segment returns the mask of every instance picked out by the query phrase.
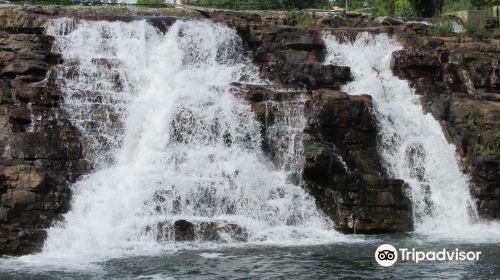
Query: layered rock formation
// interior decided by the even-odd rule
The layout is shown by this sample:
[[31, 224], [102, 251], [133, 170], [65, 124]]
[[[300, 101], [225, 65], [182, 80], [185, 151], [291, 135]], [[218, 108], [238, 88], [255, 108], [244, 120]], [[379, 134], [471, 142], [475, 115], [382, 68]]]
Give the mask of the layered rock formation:
[[[0, 192], [1, 196], [0, 207], [0, 253], [23, 254], [39, 249], [46, 235], [44, 229], [52, 225], [61, 215], [69, 209], [70, 196], [69, 185], [88, 169], [82, 157], [79, 131], [72, 126], [60, 108], [62, 95], [46, 76], [51, 66], [58, 64], [61, 60], [59, 55], [51, 52], [51, 38], [40, 33], [41, 29], [26, 22], [18, 26], [11, 22], [0, 33], [0, 138]], [[4, 22], [10, 18], [3, 17]]]
[[337, 229], [349, 233], [405, 232], [412, 229], [412, 219], [411, 202], [409, 198], [409, 188], [404, 181], [387, 177], [377, 150], [377, 130], [376, 121], [372, 113], [372, 104], [370, 96], [348, 96], [343, 92], [328, 90], [313, 91], [306, 113], [309, 118], [307, 132], [309, 137], [306, 142], [304, 177], [322, 210], [334, 219]]

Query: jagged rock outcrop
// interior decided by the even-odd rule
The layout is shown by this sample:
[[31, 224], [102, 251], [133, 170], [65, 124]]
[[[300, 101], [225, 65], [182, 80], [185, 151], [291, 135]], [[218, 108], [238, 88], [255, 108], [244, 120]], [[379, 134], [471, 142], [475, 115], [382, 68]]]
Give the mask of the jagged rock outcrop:
[[319, 31], [300, 28], [260, 25], [250, 27], [248, 38], [243, 38], [253, 51], [253, 61], [259, 66], [264, 76], [280, 82], [285, 85], [295, 87], [301, 87], [309, 89], [326, 88], [332, 88], [339, 89], [341, 85], [351, 80], [350, 69], [342, 66], [324, 65], [325, 47]]
[[403, 38], [407, 49], [394, 53], [392, 64], [393, 71], [402, 78], [408, 79], [418, 94], [422, 95], [422, 103], [425, 109], [440, 121], [450, 141], [455, 144], [463, 160], [464, 167], [471, 176], [474, 187], [472, 193], [477, 199], [477, 204], [480, 214], [484, 218], [500, 218], [500, 48], [498, 42], [492, 39], [464, 38], [420, 38], [411, 36]]
[[349, 96], [341, 91], [323, 90], [313, 91], [306, 110], [308, 118], [308, 126], [306, 130], [308, 138], [305, 142], [305, 157], [304, 178], [319, 204], [321, 209], [334, 219], [337, 229], [349, 233], [407, 232], [413, 229], [411, 201], [409, 197], [409, 187], [404, 181], [387, 177], [377, 150], [377, 130], [376, 121], [372, 113], [372, 102], [370, 96]]

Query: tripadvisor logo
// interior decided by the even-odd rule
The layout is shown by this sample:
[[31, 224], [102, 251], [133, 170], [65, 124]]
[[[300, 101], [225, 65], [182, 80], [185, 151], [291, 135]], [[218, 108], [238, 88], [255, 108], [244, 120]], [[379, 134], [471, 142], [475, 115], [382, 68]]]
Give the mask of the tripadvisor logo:
[[389, 244], [383, 244], [378, 247], [375, 252], [375, 259], [380, 266], [389, 267], [395, 264], [398, 260], [403, 261], [408, 261], [418, 263], [422, 261], [475, 261], [479, 260], [481, 253], [480, 251], [462, 251], [457, 248], [454, 250], [443, 249], [438, 251], [420, 251], [413, 248], [411, 250], [407, 248], [401, 248], [397, 249], [393, 246]]
[[378, 247], [375, 252], [375, 259], [379, 265], [386, 267], [392, 266], [393, 264], [397, 262], [398, 257], [398, 253], [395, 247], [389, 244], [383, 244]]

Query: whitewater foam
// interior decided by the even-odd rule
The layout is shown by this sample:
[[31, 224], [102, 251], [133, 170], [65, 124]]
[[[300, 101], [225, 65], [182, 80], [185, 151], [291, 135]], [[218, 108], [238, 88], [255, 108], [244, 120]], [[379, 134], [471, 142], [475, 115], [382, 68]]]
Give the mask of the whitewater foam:
[[[86, 154], [96, 167], [94, 172], [86, 176], [74, 185], [71, 209], [64, 217], [64, 222], [50, 229], [41, 256], [49, 258], [75, 258], [87, 260], [134, 255], [151, 255], [184, 248], [190, 249], [217, 246], [217, 242], [209, 242], [199, 239], [192, 242], [175, 242], [172, 224], [177, 220], [189, 220], [198, 229], [212, 221], [220, 225], [238, 224], [247, 234], [249, 244], [314, 244], [339, 241], [347, 243], [350, 239], [334, 231], [332, 223], [317, 211], [314, 201], [300, 186], [289, 182], [289, 174], [302, 154], [300, 132], [304, 120], [293, 110], [301, 110], [300, 104], [293, 107], [273, 133], [287, 134], [288, 140], [278, 167], [274, 167], [262, 151], [260, 125], [246, 102], [231, 94], [231, 82], [261, 82], [252, 66], [242, 54], [241, 42], [234, 29], [206, 21], [178, 21], [164, 34], [145, 21], [119, 22], [90, 21], [61, 18], [48, 22], [47, 33], [55, 37], [55, 50], [63, 55], [66, 62], [53, 73], [65, 95], [65, 107], [73, 123], [81, 129], [88, 145]], [[221, 243], [232, 244], [237, 241], [225, 235]]]

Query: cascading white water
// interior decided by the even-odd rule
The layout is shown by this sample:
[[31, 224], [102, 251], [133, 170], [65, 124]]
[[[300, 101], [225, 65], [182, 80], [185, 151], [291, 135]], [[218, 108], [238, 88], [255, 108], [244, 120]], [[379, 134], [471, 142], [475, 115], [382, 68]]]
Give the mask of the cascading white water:
[[[160, 232], [163, 228], [157, 225], [172, 224], [175, 220], [184, 219], [198, 226], [204, 222], [216, 222], [220, 224], [239, 224], [248, 234], [248, 241], [269, 243], [326, 242], [346, 239], [333, 230], [330, 222], [317, 211], [313, 200], [302, 188], [289, 182], [287, 170], [274, 168], [261, 151], [260, 125], [246, 102], [231, 94], [230, 83], [246, 77], [246, 81], [259, 82], [254, 71], [240, 54], [241, 42], [235, 31], [221, 25], [202, 21], [176, 22], [164, 35], [145, 21], [113, 22], [55, 19], [48, 24], [47, 32], [55, 37], [55, 51], [62, 53], [66, 62], [51, 75], [65, 80], [58, 81], [65, 95], [67, 112], [87, 139], [93, 160], [107, 162], [96, 166], [96, 171], [75, 184], [71, 211], [66, 214], [64, 223], [50, 229], [43, 254], [51, 256], [82, 256], [86, 258], [113, 257], [131, 254], [150, 254], [178, 247], [170, 231]], [[225, 242], [234, 242], [228, 235]], [[200, 239], [189, 245], [202, 243]], [[107, 155], [102, 157], [96, 151]]]
[[278, 168], [298, 172], [302, 172], [303, 152], [302, 138], [306, 122], [304, 114], [305, 99], [302, 95], [297, 98], [286, 102], [267, 101], [268, 112], [271, 111], [274, 124], [266, 124], [268, 133], [267, 140], [269, 146], [275, 147], [275, 154], [274, 152], [275, 163]]
[[418, 97], [406, 82], [393, 75], [390, 65], [393, 52], [403, 48], [398, 42], [384, 34], [374, 35], [365, 32], [359, 34], [354, 42], [341, 42], [332, 35], [324, 34], [328, 54], [325, 63], [339, 65], [350, 66], [354, 81], [344, 86], [343, 90], [352, 95], [367, 94], [372, 95], [375, 114], [379, 124], [379, 141], [380, 153], [387, 169], [394, 178], [403, 179], [411, 185], [416, 232], [446, 238], [468, 238], [473, 239], [498, 238], [498, 226], [478, 224], [477, 215], [469, 189], [469, 177], [462, 172], [454, 146], [448, 143], [440, 125], [430, 114], [424, 113]]

